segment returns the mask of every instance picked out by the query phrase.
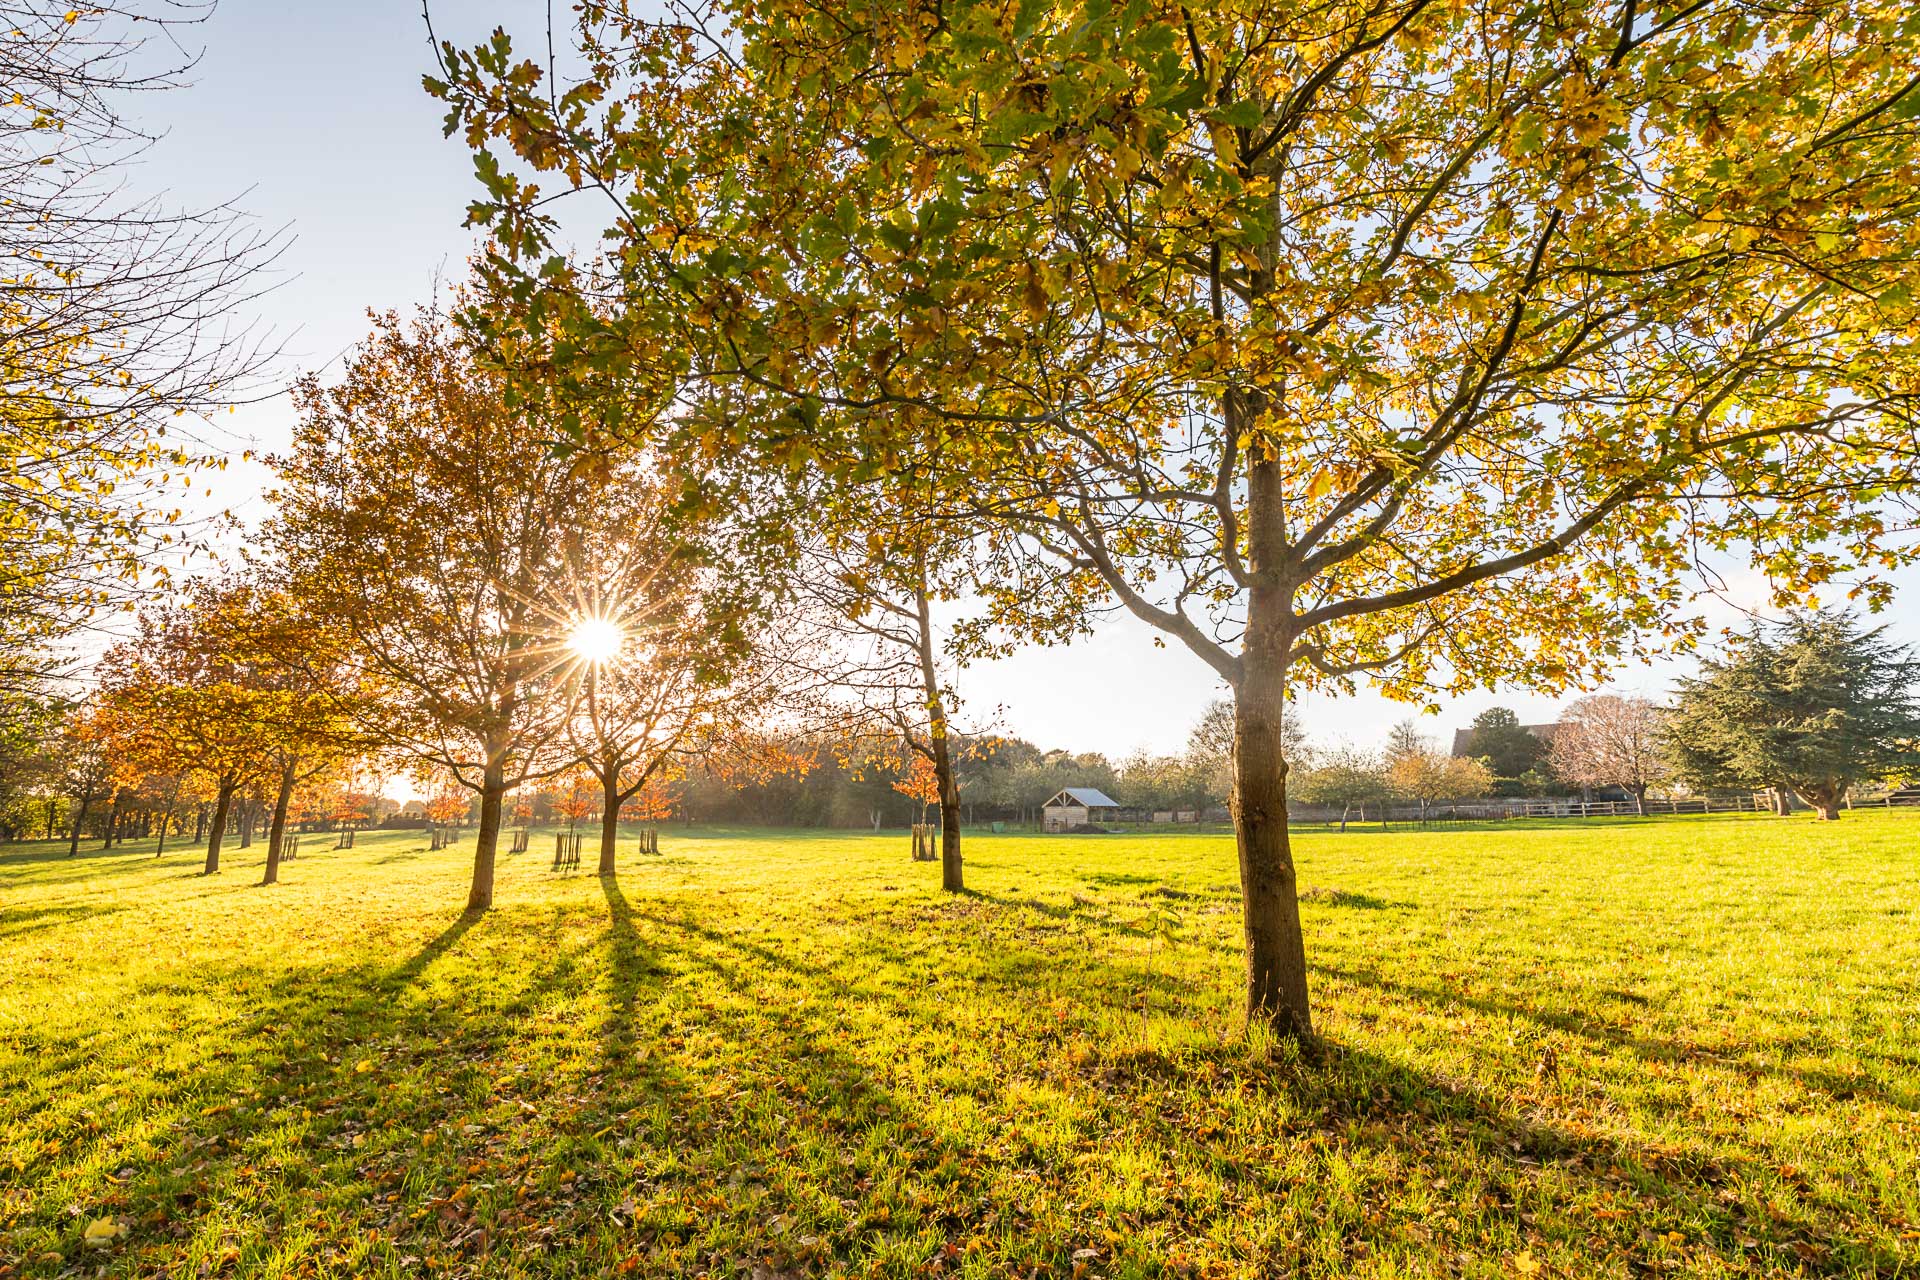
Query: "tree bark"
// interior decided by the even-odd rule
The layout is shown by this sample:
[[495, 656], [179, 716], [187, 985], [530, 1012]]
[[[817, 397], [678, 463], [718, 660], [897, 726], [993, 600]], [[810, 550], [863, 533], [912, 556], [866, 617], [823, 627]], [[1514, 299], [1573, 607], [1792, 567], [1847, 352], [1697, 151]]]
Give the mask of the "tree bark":
[[938, 793], [938, 804], [941, 820], [942, 889], [949, 892], [964, 892], [959, 795], [952, 764], [947, 721], [934, 652], [934, 636], [923, 568], [921, 584], [916, 593], [920, 668], [929, 717], [929, 733]]
[[89, 810], [93, 794], [91, 789], [83, 792], [78, 810], [72, 824], [68, 857], [76, 857], [83, 824]]
[[619, 812], [622, 801], [619, 791], [619, 767], [616, 762], [599, 775], [603, 786], [603, 811], [601, 826], [598, 874], [604, 878], [616, 875], [616, 855], [618, 834]]
[[208, 826], [207, 849], [203, 874], [210, 875], [219, 873], [221, 849], [234, 792], [238, 785], [237, 781], [227, 781], [223, 779], [219, 784], [212, 817]]
[[1647, 788], [1643, 785], [1633, 789], [1638, 816], [1646, 816], [1647, 812], [1646, 805], [1646, 796]]
[[1273, 462], [1260, 462], [1249, 470], [1249, 533], [1255, 582], [1249, 593], [1240, 682], [1235, 691], [1234, 818], [1242, 884], [1248, 1017], [1265, 1019], [1277, 1033], [1305, 1042], [1313, 1034], [1296, 874], [1289, 843], [1283, 727], [1287, 670], [1292, 639], [1288, 596], [1265, 552], [1282, 545], [1280, 477]]
[[1343, 808], [1342, 816], [1340, 822], [1339, 831], [1343, 834], [1347, 831], [1348, 821], [1351, 811], [1351, 805], [1348, 805]]
[[290, 754], [284, 762], [280, 775], [268, 838], [268, 852], [262, 885], [276, 884], [282, 855], [290, 798], [294, 788], [297, 758]]
[[483, 911], [491, 909], [497, 844], [500, 829], [505, 791], [505, 752], [491, 748], [483, 775], [480, 822], [476, 843], [473, 873], [467, 911]]

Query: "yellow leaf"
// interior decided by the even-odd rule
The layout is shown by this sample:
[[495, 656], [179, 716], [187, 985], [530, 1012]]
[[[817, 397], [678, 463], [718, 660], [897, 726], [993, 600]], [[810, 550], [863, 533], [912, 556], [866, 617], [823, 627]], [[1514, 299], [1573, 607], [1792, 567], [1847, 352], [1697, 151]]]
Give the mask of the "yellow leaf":
[[358, 1074], [363, 1074], [370, 1071], [373, 1066], [373, 1062], [369, 1059], [363, 1059], [356, 1063], [354, 1070]]
[[1540, 1263], [1527, 1251], [1523, 1251], [1513, 1257], [1513, 1265], [1518, 1274], [1530, 1276], [1538, 1274], [1541, 1270]]
[[103, 1216], [91, 1222], [85, 1230], [83, 1238], [87, 1247], [106, 1247], [122, 1233], [122, 1228], [112, 1216]]

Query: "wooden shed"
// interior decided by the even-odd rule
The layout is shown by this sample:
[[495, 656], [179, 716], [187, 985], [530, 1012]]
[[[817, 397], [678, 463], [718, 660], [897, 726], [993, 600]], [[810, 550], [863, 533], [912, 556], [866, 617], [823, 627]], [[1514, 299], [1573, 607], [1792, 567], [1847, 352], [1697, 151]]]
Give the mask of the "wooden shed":
[[1055, 795], [1042, 808], [1043, 831], [1050, 832], [1069, 830], [1108, 818], [1119, 808], [1119, 803], [1095, 788], [1066, 788]]

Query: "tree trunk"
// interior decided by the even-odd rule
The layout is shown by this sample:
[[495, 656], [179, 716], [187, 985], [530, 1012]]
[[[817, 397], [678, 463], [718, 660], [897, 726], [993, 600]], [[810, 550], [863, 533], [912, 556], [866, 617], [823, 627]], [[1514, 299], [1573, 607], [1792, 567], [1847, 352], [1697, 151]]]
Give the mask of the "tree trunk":
[[78, 810], [72, 824], [68, 857], [76, 857], [82, 828], [90, 806], [93, 794], [91, 789], [83, 792]]
[[1343, 808], [1339, 829], [1340, 833], [1344, 834], [1347, 830], [1348, 821], [1351, 811], [1352, 806], [1348, 805]]
[[619, 769], [616, 763], [600, 774], [603, 787], [603, 811], [601, 826], [598, 874], [604, 878], [616, 875], [616, 856], [619, 815], [621, 804], [618, 785]]
[[208, 803], [204, 800], [196, 804], [194, 842], [199, 844], [205, 837], [205, 831], [208, 812]]
[[1647, 789], [1644, 785], [1633, 789], [1638, 816], [1646, 816], [1647, 812], [1646, 805], [1646, 795]]
[[269, 833], [267, 859], [262, 885], [276, 884], [282, 855], [290, 797], [294, 788], [297, 758], [290, 754], [282, 765]]
[[239, 783], [222, 780], [219, 784], [213, 812], [208, 828], [206, 859], [203, 874], [211, 875], [219, 873], [221, 848], [233, 795]]
[[964, 884], [958, 787], [954, 775], [948, 738], [948, 724], [935, 660], [933, 631], [923, 566], [916, 598], [920, 668], [929, 716], [929, 732], [937, 786], [941, 828], [942, 889], [949, 892], [964, 892]]
[[472, 881], [467, 908], [470, 912], [491, 909], [497, 844], [500, 829], [505, 791], [505, 752], [490, 749], [488, 762], [483, 773], [480, 822], [477, 838]]
[[102, 850], [111, 849], [116, 841], [117, 829], [120, 818], [124, 789], [115, 787], [112, 797], [104, 829]]
[[[1303, 1041], [1312, 1039], [1312, 1026], [1304, 947], [1299, 915], [1296, 874], [1290, 850], [1286, 798], [1287, 764], [1282, 746], [1287, 668], [1292, 640], [1286, 590], [1264, 577], [1250, 589], [1240, 684], [1235, 690], [1234, 817], [1242, 885], [1248, 1017], [1266, 1019], [1277, 1033]], [[1280, 475], [1272, 462], [1257, 463], [1250, 472], [1250, 534], [1256, 554], [1252, 568], [1257, 575], [1273, 569], [1257, 552], [1263, 545], [1278, 546], [1280, 518]]]

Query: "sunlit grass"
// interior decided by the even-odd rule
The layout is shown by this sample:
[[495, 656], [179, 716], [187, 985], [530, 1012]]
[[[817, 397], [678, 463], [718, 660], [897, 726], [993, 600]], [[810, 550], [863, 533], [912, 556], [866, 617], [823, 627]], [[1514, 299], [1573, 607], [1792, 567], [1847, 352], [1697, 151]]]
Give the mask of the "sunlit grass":
[[[966, 897], [944, 896], [903, 835], [666, 831], [659, 858], [624, 852], [618, 881], [549, 871], [550, 850], [503, 857], [495, 912], [461, 917], [472, 841], [432, 854], [419, 833], [363, 835], [354, 851], [310, 851], [260, 889], [258, 845], [206, 880], [195, 851], [82, 853], [40, 844], [0, 850], [0, 1274], [227, 1275], [1319, 1275], [1909, 1275], [1920, 1267], [1920, 814], [1857, 814], [1834, 826], [1759, 817], [1302, 835], [1299, 850], [1324, 1054], [1302, 1063], [1242, 1034], [1233, 849], [1225, 836], [972, 837]], [[103, 1217], [127, 1232], [92, 1248], [82, 1234]]]

